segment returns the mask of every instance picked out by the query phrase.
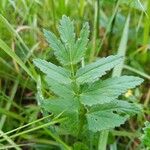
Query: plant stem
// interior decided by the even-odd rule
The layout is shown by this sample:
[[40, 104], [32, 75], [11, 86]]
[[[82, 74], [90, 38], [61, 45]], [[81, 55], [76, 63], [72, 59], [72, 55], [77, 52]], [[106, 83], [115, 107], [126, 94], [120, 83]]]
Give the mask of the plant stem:
[[[79, 111], [79, 120], [80, 120], [78, 134], [78, 139], [80, 135], [81, 134], [84, 123], [86, 110], [84, 106], [84, 105], [79, 102], [80, 106]], [[84, 59], [84, 58], [83, 56], [81, 63], [81, 67], [83, 68], [85, 64]], [[78, 86], [77, 83], [76, 85]], [[78, 88], [78, 87], [77, 86], [77, 88]]]
[[105, 130], [107, 131], [102, 131], [100, 134], [100, 136], [98, 146], [98, 150], [106, 150], [107, 142], [109, 131]]
[[70, 64], [71, 70], [71, 74], [74, 79], [74, 67], [72, 63]]
[[79, 138], [82, 132], [83, 127], [86, 119], [85, 117], [86, 111], [85, 106], [82, 104], [80, 104], [79, 115], [79, 120], [80, 120], [78, 134], [78, 138]]

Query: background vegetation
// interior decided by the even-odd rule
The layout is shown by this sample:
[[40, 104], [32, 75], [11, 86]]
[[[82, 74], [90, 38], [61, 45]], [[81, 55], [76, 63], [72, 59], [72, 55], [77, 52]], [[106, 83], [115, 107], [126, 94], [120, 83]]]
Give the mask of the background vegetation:
[[106, 56], [118, 53], [125, 55], [125, 60], [121, 70], [122, 74], [141, 76], [145, 81], [141, 86], [133, 90], [129, 90], [125, 95], [126, 99], [132, 101], [136, 101], [143, 106], [143, 113], [130, 119], [126, 124], [112, 131], [107, 142], [111, 150], [125, 150], [148, 149], [146, 147], [141, 139], [145, 122], [150, 120], [150, 111], [149, 107], [150, 95], [150, 28], [150, 0], [75, 0], [5, 0], [1, 0], [0, 5], [0, 145], [0, 149], [5, 149], [15, 147], [15, 149], [59, 149], [59, 145], [63, 143], [58, 137], [50, 132], [46, 127], [57, 122], [49, 122], [49, 124], [41, 119], [43, 117], [40, 112], [36, 99], [36, 72], [32, 60], [38, 57], [52, 62], [58, 65], [58, 63], [43, 36], [43, 28], [50, 30], [57, 34], [57, 28], [59, 19], [65, 14], [75, 21], [76, 30], [78, 35], [83, 22], [88, 21], [90, 25], [90, 42], [88, 46], [88, 50], [85, 58], [86, 62], [90, 62], [94, 60], [98, 57]]

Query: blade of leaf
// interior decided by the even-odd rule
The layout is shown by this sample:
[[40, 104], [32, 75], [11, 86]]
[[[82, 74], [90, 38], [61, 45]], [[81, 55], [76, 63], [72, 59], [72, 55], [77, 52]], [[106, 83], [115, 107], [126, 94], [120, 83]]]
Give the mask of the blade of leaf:
[[29, 53], [30, 50], [27, 45], [26, 45], [21, 37], [18, 33], [12, 26], [8, 21], [8, 20], [5, 19], [7, 18], [3, 18], [5, 17], [0, 14], [0, 21], [2, 21], [2, 22], [12, 34], [16, 36], [20, 42]]
[[60, 34], [61, 39], [66, 45], [67, 43], [67, 47], [69, 48], [72, 48], [73, 44], [74, 46], [75, 40], [75, 35], [73, 21], [70, 20], [70, 18], [64, 15], [63, 14], [61, 21], [60, 19], [60, 24], [58, 30]]
[[65, 83], [63, 84], [71, 83], [71, 79], [69, 78], [70, 76], [70, 72], [59, 66], [59, 67], [51, 63], [44, 60], [38, 59], [34, 59], [33, 61], [36, 66], [44, 73], [49, 77], [54, 80], [58, 81], [60, 83]]
[[79, 105], [78, 100], [73, 98], [67, 99], [55, 98], [57, 99], [51, 99], [43, 101], [42, 107], [47, 111], [53, 113], [55, 115], [59, 115], [61, 112], [63, 117], [67, 118], [63, 124], [60, 126], [63, 128], [67, 131], [74, 134], [77, 134], [79, 123], [79, 117], [78, 119], [79, 115], [78, 111]]
[[[126, 119], [130, 116], [128, 115], [132, 115], [136, 113], [140, 113], [141, 112], [141, 108], [140, 105], [135, 104], [120, 100], [116, 100], [110, 103], [98, 105], [92, 106], [87, 115], [87, 119], [89, 127], [93, 132], [95, 132], [103, 130], [107, 130], [111, 128], [113, 128], [119, 126], [126, 121]], [[122, 114], [120, 115], [113, 112], [119, 112]]]
[[106, 74], [106, 70], [107, 71], [111, 69], [116, 65], [122, 60], [122, 56], [118, 55], [113, 55], [115, 56], [111, 56], [104, 58], [102, 58], [91, 64], [87, 65], [83, 68], [80, 68], [77, 72], [76, 77], [77, 82], [82, 83], [92, 82], [102, 76]]
[[134, 103], [130, 103], [126, 101], [122, 100], [116, 100], [114, 101], [109, 103], [96, 105], [91, 108], [90, 111], [91, 112], [95, 112], [100, 110], [104, 110], [109, 109], [107, 110], [112, 111], [116, 110], [115, 111], [124, 113], [130, 115], [138, 114], [142, 112], [142, 108], [141, 105], [136, 104]]
[[68, 52], [67, 52], [65, 47], [59, 39], [51, 32], [44, 29], [44, 31], [43, 29], [44, 35], [47, 41], [50, 45], [50, 46], [54, 51], [54, 53], [56, 57], [60, 62], [62, 65], [68, 64], [69, 60], [68, 56]]
[[81, 95], [81, 103], [85, 104], [83, 105], [87, 105], [91, 106], [95, 104], [99, 104], [108, 103], [113, 100], [114, 100], [120, 95], [124, 93], [129, 89], [136, 87], [136, 86], [141, 84], [143, 81], [144, 80], [138, 77], [130, 76], [120, 76], [122, 77], [118, 77], [110, 78], [106, 80], [102, 81], [98, 81], [93, 84], [89, 85], [89, 87], [85, 89]]
[[[73, 53], [77, 51], [76, 49], [77, 43], [75, 46], [75, 35], [73, 21], [70, 20], [70, 18], [64, 15], [63, 14], [61, 21], [60, 19], [60, 24], [58, 30], [60, 34], [61, 39], [63, 42], [65, 46], [66, 50], [68, 54], [69, 59], [68, 64], [72, 65], [73, 64], [74, 64], [82, 58], [79, 58], [79, 60], [76, 60], [76, 58], [74, 54]], [[81, 50], [80, 53], [82, 52]]]
[[63, 98], [68, 98], [73, 97], [75, 93], [74, 92], [71, 86], [71, 84], [63, 84], [59, 83], [55, 80], [52, 79], [47, 76], [46, 75], [45, 81], [46, 79], [46, 83], [48, 84], [50, 90], [51, 90], [57, 95]]
[[61, 40], [58, 39], [52, 32], [44, 30], [44, 34], [48, 42], [54, 51], [54, 53], [57, 58], [61, 63], [63, 65], [71, 65], [75, 64], [79, 62], [83, 56], [86, 50], [86, 46], [88, 41], [89, 31], [89, 27], [88, 23], [85, 23], [82, 28], [78, 39], [75, 43], [75, 35], [73, 21], [70, 20], [69, 17], [68, 17], [64, 15], [60, 21], [60, 24], [58, 30], [59, 31]]
[[[118, 53], [116, 54], [124, 56], [126, 55], [127, 44], [128, 38], [129, 27], [130, 15], [131, 14], [129, 14], [126, 21], [122, 35], [120, 43], [118, 50]], [[120, 76], [123, 68], [124, 63], [124, 59], [122, 59], [122, 61], [113, 69], [113, 73], [112, 76]]]
[[1, 48], [11, 57], [20, 65], [23, 70], [24, 68], [24, 70], [32, 79], [36, 80], [30, 71], [23, 62], [15, 53], [16, 52], [13, 52], [10, 48], [4, 41], [0, 39], [0, 48]]
[[73, 111], [78, 112], [78, 105], [79, 105], [77, 100], [72, 98], [71, 99], [55, 98], [53, 99], [48, 99], [43, 101], [42, 106], [46, 111], [56, 113], [54, 114], [59, 114], [63, 112], [66, 113], [64, 112], [68, 112], [72, 113]]
[[72, 56], [73, 54], [73, 58], [72, 62], [74, 63], [78, 63], [77, 62], [81, 61], [81, 59], [84, 55], [86, 50], [86, 46], [88, 42], [89, 32], [89, 24], [86, 22], [83, 26], [80, 32], [80, 35], [75, 44], [73, 53]]
[[105, 130], [119, 126], [125, 122], [128, 117], [128, 114], [127, 116], [123, 116], [123, 117], [119, 115], [114, 113], [111, 111], [106, 110], [102, 110], [102, 111], [95, 112], [87, 114], [87, 120], [89, 128], [91, 131], [96, 132], [100, 131]]

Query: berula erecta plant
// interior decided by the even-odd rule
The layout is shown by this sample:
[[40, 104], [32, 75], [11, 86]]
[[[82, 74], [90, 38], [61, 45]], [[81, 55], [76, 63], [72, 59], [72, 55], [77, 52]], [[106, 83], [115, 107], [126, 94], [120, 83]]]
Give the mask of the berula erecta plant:
[[56, 65], [41, 59], [35, 59], [34, 62], [35, 66], [39, 68], [46, 76], [44, 76], [45, 81], [48, 86], [49, 90], [54, 93], [50, 98], [42, 100], [40, 104], [43, 110], [46, 112], [52, 113], [54, 117], [60, 114], [63, 117], [65, 117], [65, 120], [55, 127], [61, 129], [63, 133], [71, 135], [75, 137], [79, 137], [89, 132], [96, 133], [103, 130], [112, 129], [119, 126], [125, 122], [130, 116], [140, 112], [141, 108], [137, 104], [118, 99], [118, 95], [119, 96], [124, 93], [129, 89], [133, 88], [138, 85], [144, 80], [138, 77], [130, 76], [113, 77], [104, 80], [100, 79], [108, 71], [115, 67], [123, 59], [122, 56], [117, 55], [113, 55], [105, 58], [101, 58], [90, 64], [84, 65], [86, 66], [81, 65], [86, 51], [86, 47], [88, 42], [89, 32], [89, 26], [87, 22], [83, 25], [78, 38], [76, 36], [73, 22], [67, 16], [63, 16], [60, 22], [58, 29], [60, 35], [60, 39], [57, 38], [56, 35], [49, 31], [44, 30], [44, 34], [48, 43], [53, 50], [55, 55], [61, 66], [56, 66]]

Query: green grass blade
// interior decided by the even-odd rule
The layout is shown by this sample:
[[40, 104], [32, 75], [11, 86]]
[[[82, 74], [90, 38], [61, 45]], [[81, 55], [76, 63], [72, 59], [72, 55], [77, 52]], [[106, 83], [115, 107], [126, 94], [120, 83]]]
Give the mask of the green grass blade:
[[[5, 109], [8, 111], [10, 110], [12, 103], [13, 100], [17, 90], [18, 86], [18, 81], [16, 81], [13, 87], [11, 92], [10, 101], [7, 102]], [[0, 129], [2, 129], [7, 117], [6, 115], [2, 115], [0, 122]]]
[[[32, 125], [41, 121], [50, 117], [52, 115], [47, 115], [49, 116], [44, 117], [29, 123], [19, 127], [13, 130], [6, 132], [5, 135], [7, 135], [19, 130]], [[1, 134], [0, 137], [2, 136]]]
[[[118, 53], [116, 54], [120, 55], [125, 56], [126, 52], [126, 50], [128, 38], [129, 23], [130, 19], [130, 14], [129, 14], [125, 24], [121, 39], [120, 44], [118, 49]], [[101, 148], [98, 150], [106, 150], [108, 135], [109, 131], [105, 130], [107, 131], [102, 131], [100, 135], [99, 143], [98, 147]], [[123, 67], [124, 63], [124, 59], [122, 59], [122, 60], [113, 70], [112, 76], [114, 77], [115, 76], [119, 76], [117, 77], [121, 76], [121, 74]]]
[[[10, 138], [14, 138], [24, 134], [26, 134], [33, 131], [43, 128], [53, 125], [57, 123], [61, 123], [60, 122], [65, 120], [67, 118], [60, 118], [62, 119], [53, 120], [50, 122], [40, 125], [30, 129], [17, 133], [11, 136], [10, 137]], [[4, 141], [4, 139], [1, 139], [0, 142]]]
[[2, 49], [11, 57], [20, 65], [22, 69], [24, 69], [27, 74], [33, 79], [35, 80], [35, 79], [30, 71], [23, 62], [11, 49], [4, 41], [0, 39], [0, 48]]
[[6, 140], [17, 150], [21, 150], [22, 149], [18, 147], [20, 146], [16, 145], [16, 143], [14, 143], [7, 135], [6, 136], [4, 132], [0, 130], [0, 133], [4, 138]]
[[99, 52], [101, 49], [103, 45], [105, 40], [106, 40], [107, 35], [110, 31], [111, 30], [111, 26], [116, 15], [118, 11], [121, 0], [118, 0], [113, 12], [113, 13], [110, 19], [106, 28], [105, 34], [104, 35], [101, 41], [99, 50], [97, 51], [96, 56], [98, 56]]
[[23, 122], [26, 121], [25, 119], [18, 114], [15, 113], [11, 111], [11, 112], [3, 108], [0, 108], [0, 114], [3, 114], [11, 117], [15, 119], [19, 120]]
[[20, 42], [29, 53], [30, 50], [29, 49], [20, 36], [17, 32], [12, 26], [6, 19], [7, 18], [4, 18], [0, 13], [0, 20], [7, 28], [13, 35], [15, 35]]
[[142, 72], [138, 70], [127, 65], [124, 65], [124, 69], [126, 69], [139, 75], [149, 80], [150, 80], [150, 75], [149, 75], [144, 72]]
[[[130, 18], [130, 14], [129, 14], [125, 24], [121, 39], [120, 44], [118, 49], [118, 53], [116, 54], [123, 56], [125, 57], [123, 58], [125, 58], [127, 46], [128, 37], [129, 25]], [[123, 67], [124, 63], [124, 59], [122, 59], [122, 61], [118, 64], [120, 65], [118, 65], [113, 69], [113, 73], [112, 76], [115, 77], [113, 76], [118, 76], [118, 78], [121, 74]]]

